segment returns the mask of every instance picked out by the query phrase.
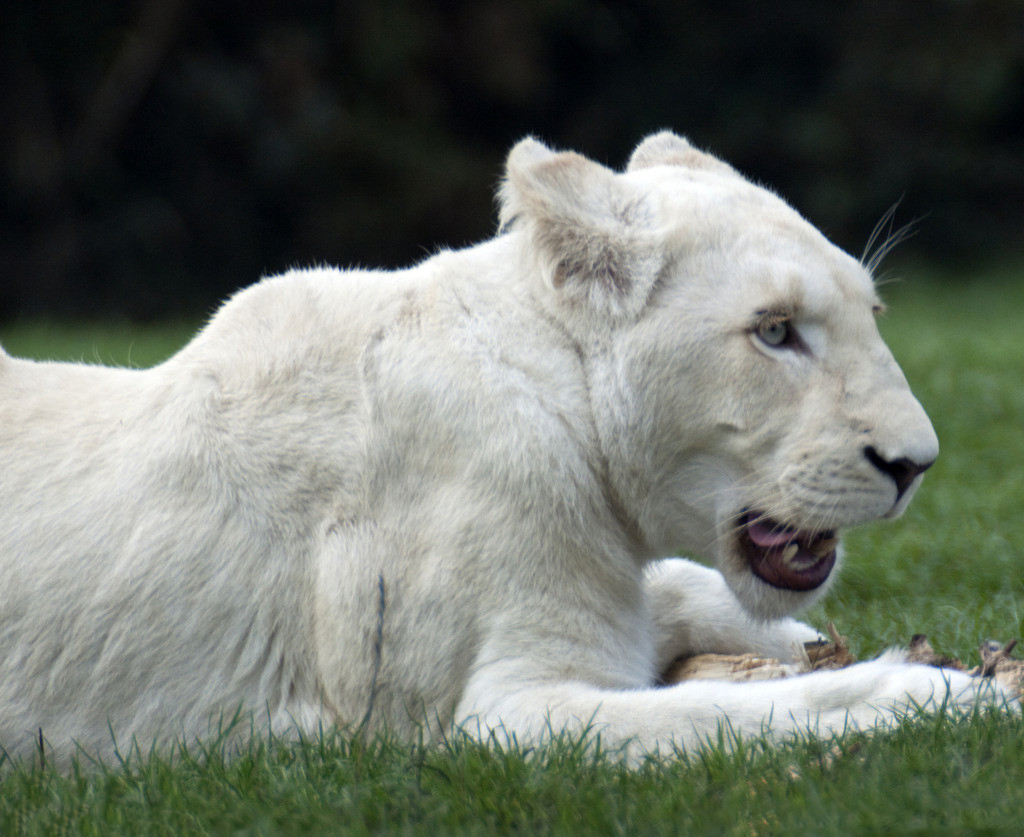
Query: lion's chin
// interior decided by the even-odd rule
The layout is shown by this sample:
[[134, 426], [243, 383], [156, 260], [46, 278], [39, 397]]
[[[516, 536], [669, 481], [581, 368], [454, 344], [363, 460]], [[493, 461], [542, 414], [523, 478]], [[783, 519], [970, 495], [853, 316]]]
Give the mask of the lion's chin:
[[746, 511], [740, 515], [738, 540], [739, 550], [753, 574], [762, 581], [778, 589], [801, 592], [814, 590], [822, 586], [829, 578], [837, 560], [838, 537], [834, 531], [806, 531], [787, 526], [757, 511]]

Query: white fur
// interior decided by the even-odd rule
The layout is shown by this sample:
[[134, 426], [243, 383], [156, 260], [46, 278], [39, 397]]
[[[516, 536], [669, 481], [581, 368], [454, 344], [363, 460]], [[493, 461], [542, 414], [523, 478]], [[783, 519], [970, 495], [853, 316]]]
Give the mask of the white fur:
[[[676, 654], [751, 651], [789, 658], [814, 631], [786, 616], [819, 595], [774, 589], [753, 576], [738, 553], [732, 527], [743, 508], [756, 508], [805, 528], [833, 529], [899, 513], [894, 483], [865, 458], [867, 443], [887, 458], [929, 462], [937, 453], [935, 434], [874, 327], [871, 277], [779, 199], [667, 132], [645, 140], [623, 174], [526, 139], [512, 151], [502, 192], [503, 232], [489, 242], [395, 273], [309, 269], [266, 280], [235, 296], [191, 343], [163, 365], [142, 371], [0, 359], [0, 743], [14, 754], [30, 753], [39, 730], [59, 753], [77, 743], [103, 755], [136, 736], [140, 744], [205, 735], [240, 707], [279, 731], [333, 721], [443, 736], [453, 723], [536, 742], [551, 729], [595, 727], [609, 746], [631, 742], [635, 753], [696, 745], [726, 721], [740, 733], [836, 730], [890, 721], [912, 699], [973, 703], [981, 687], [961, 674], [914, 666], [889, 656], [839, 672], [751, 684], [699, 682], [655, 689], [656, 675]], [[750, 332], [759, 310], [784, 311], [812, 350], [771, 349]], [[682, 548], [716, 562], [720, 572], [681, 560], [655, 561]]]

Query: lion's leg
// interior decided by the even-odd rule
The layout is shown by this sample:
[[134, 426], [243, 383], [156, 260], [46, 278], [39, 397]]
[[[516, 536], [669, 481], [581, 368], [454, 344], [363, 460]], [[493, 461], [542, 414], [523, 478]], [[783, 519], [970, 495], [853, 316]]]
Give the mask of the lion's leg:
[[897, 655], [884, 657], [843, 669], [752, 683], [705, 680], [693, 680], [667, 687], [632, 690], [601, 689], [582, 682], [550, 683], [516, 687], [516, 681], [492, 675], [471, 683], [455, 717], [464, 730], [485, 740], [490, 736], [524, 745], [542, 742], [554, 733], [599, 734], [605, 750], [626, 749], [623, 754], [635, 760], [647, 753], [670, 754], [678, 745], [688, 750], [717, 740], [720, 730], [725, 730], [727, 745], [733, 735], [760, 737], [765, 732], [782, 741], [795, 733], [828, 736], [848, 730], [890, 725], [921, 707], [929, 711], [962, 711], [983, 703], [1005, 706], [1009, 696], [998, 684], [957, 671], [904, 663]]
[[655, 562], [645, 571], [645, 585], [653, 624], [657, 670], [662, 672], [676, 657], [702, 653], [755, 653], [789, 662], [798, 659], [802, 643], [815, 640], [819, 634], [814, 629], [793, 619], [764, 620], [753, 617], [743, 608], [719, 572], [686, 559], [673, 558]]

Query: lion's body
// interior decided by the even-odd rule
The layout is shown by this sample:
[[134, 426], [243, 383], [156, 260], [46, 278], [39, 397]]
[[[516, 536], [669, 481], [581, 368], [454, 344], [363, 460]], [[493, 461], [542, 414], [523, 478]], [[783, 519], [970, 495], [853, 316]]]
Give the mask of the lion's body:
[[[825, 589], [782, 567], [752, 573], [733, 541], [740, 514], [753, 508], [807, 532], [799, 548], [824, 542], [822, 532], [901, 511], [909, 497], [883, 463], [906, 461], [926, 466], [936, 454], [935, 435], [873, 327], [871, 278], [777, 199], [675, 137], [650, 139], [624, 176], [527, 141], [513, 152], [503, 199], [510, 230], [473, 249], [439, 255], [402, 273], [311, 269], [264, 281], [234, 297], [186, 348], [158, 367], [142, 371], [30, 362], [0, 357], [0, 745], [17, 754], [29, 751], [40, 730], [54, 748], [110, 752], [113, 741], [202, 737], [241, 707], [279, 730], [336, 722], [442, 733], [454, 722], [534, 741], [548, 729], [594, 724], [612, 744], [634, 739], [642, 749], [694, 743], [727, 716], [737, 729], [755, 732], [773, 712], [782, 729], [813, 720], [826, 729], [885, 716], [869, 706], [927, 699], [943, 681], [929, 670], [888, 660], [790, 685], [689, 684], [653, 689], [658, 671], [680, 652], [756, 650], [785, 657], [814, 632], [784, 616]], [[803, 347], [764, 345], [757, 324], [766, 312], [799, 328]], [[681, 548], [717, 560], [722, 574], [679, 560], [649, 564]], [[753, 540], [772, 539], [750, 524]]]

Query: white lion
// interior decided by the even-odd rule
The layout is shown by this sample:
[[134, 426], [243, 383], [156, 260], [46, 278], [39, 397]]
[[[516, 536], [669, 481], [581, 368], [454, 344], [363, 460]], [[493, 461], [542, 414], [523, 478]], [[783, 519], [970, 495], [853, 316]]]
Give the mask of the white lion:
[[[233, 297], [188, 346], [156, 368], [144, 371], [0, 359], [0, 745], [13, 754], [30, 754], [41, 734], [59, 754], [79, 746], [104, 755], [135, 737], [140, 745], [203, 736], [240, 708], [254, 712], [255, 728], [314, 730], [325, 721], [441, 736], [454, 726], [535, 743], [554, 731], [593, 729], [607, 747], [629, 746], [633, 754], [697, 746], [724, 723], [743, 734], [835, 731], [887, 722], [913, 704], [971, 705], [986, 688], [961, 673], [907, 664], [894, 655], [839, 671], [751, 684], [699, 681], [658, 688], [657, 674], [681, 653], [748, 651], [791, 659], [815, 631], [786, 616], [820, 597], [835, 573], [841, 528], [901, 513], [937, 452], [937, 437], [874, 326], [880, 305], [868, 274], [778, 198], [671, 133], [644, 140], [622, 174], [526, 138], [510, 154], [501, 194], [502, 232], [492, 240], [397, 273], [306, 269], [263, 281]], [[659, 560], [681, 549], [714, 560], [720, 572], [680, 559]]]

